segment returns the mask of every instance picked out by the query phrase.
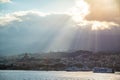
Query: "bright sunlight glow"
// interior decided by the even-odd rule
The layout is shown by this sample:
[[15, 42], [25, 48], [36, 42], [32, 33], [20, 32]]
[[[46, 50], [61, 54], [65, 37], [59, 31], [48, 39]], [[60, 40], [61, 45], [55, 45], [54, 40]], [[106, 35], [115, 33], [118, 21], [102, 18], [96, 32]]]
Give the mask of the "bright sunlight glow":
[[[113, 22], [106, 22], [102, 21], [104, 22], [100, 21], [89, 21], [84, 18], [90, 13], [90, 7], [88, 3], [83, 0], [76, 0], [75, 5], [75, 6], [70, 9], [69, 13], [72, 17], [73, 21], [77, 23], [76, 24], [80, 26], [81, 27], [83, 27], [87, 25], [87, 24], [91, 24], [92, 26], [91, 25], [91, 30], [100, 30], [111, 29], [111, 25], [114, 26], [118, 25], [117, 24]], [[110, 5], [108, 4], [107, 4], [105, 5]]]
[[70, 9], [70, 13], [72, 17], [75, 22], [81, 22], [84, 18], [85, 16], [89, 14], [89, 5], [83, 0], [76, 0], [75, 4], [76, 2], [76, 5]]

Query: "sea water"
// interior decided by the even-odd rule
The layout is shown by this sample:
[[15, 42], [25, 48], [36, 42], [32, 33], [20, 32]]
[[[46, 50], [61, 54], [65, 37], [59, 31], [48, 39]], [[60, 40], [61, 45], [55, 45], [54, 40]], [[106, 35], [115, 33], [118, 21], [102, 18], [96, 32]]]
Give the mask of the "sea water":
[[76, 72], [58, 71], [30, 71], [14, 70], [0, 70], [0, 80], [120, 80], [120, 73], [101, 73], [85, 72], [78, 72], [80, 71]]

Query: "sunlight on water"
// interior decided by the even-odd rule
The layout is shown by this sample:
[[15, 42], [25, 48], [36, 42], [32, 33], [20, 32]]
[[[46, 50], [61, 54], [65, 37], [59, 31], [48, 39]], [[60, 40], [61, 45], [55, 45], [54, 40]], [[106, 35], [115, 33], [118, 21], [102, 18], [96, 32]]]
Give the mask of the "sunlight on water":
[[116, 73], [114, 74], [100, 73], [84, 72], [73, 72], [57, 71], [7, 71], [9, 70], [2, 71], [1, 69], [0, 74], [0, 80], [120, 80], [120, 76], [119, 72], [118, 74]]

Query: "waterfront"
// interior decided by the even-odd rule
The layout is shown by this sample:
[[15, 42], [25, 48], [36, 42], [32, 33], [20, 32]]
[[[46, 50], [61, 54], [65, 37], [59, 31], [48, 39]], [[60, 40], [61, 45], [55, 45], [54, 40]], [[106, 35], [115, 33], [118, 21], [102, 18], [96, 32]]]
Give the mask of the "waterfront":
[[118, 73], [101, 73], [85, 72], [74, 72], [58, 71], [25, 71], [19, 70], [21, 71], [17, 70], [0, 70], [0, 80], [120, 80], [120, 73], [116, 72]]

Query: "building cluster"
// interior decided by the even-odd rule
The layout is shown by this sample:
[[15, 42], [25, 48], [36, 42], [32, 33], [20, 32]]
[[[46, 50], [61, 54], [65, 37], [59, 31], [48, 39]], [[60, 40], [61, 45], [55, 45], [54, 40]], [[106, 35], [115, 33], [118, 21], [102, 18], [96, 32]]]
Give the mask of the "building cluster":
[[[18, 56], [14, 58], [13, 57], [11, 58], [4, 58], [0, 59], [0, 69], [9, 69], [26, 70], [72, 70], [70, 69], [77, 70], [91, 70], [95, 67], [104, 67], [111, 68], [117, 70], [119, 70], [120, 72], [120, 54], [103, 53], [84, 53], [80, 52], [78, 53], [71, 53], [66, 56], [64, 56], [57, 58], [52, 58], [47, 56], [47, 57], [45, 56], [41, 58], [40, 56], [39, 58], [40, 55], [36, 57], [31, 56], [31, 55], [26, 53], [21, 57]], [[72, 54], [72, 56], [70, 55]], [[75, 54], [75, 56], [73, 55]], [[57, 56], [57, 53], [56, 54]]]

